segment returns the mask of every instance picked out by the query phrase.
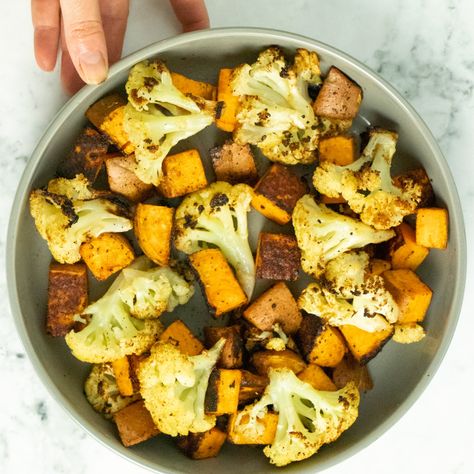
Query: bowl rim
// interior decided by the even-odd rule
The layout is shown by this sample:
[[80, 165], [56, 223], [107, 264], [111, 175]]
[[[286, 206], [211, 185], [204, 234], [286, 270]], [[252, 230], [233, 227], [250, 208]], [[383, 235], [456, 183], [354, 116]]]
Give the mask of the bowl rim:
[[[458, 250], [456, 254], [456, 271], [455, 279], [458, 283], [455, 288], [450, 309], [450, 318], [438, 349], [426, 370], [407, 398], [400, 404], [388, 418], [361, 439], [337, 455], [318, 464], [318, 471], [322, 471], [338, 464], [364, 449], [401, 419], [419, 398], [435, 375], [446, 353], [452, 339], [461, 311], [466, 279], [467, 256], [465, 227], [460, 200], [452, 174], [436, 140], [426, 124], [416, 111], [396, 89], [370, 68], [351, 56], [331, 46], [309, 37], [280, 30], [249, 27], [229, 27], [204, 30], [181, 34], [151, 44], [123, 58], [111, 67], [108, 78], [112, 78], [142, 59], [164, 52], [174, 47], [203, 39], [230, 37], [260, 36], [271, 44], [278, 44], [278, 40], [288, 40], [302, 43], [309, 49], [315, 49], [319, 55], [330, 53], [349, 63], [361, 73], [367, 75], [409, 115], [415, 120], [419, 133], [428, 144], [448, 184], [447, 194], [455, 206], [450, 211], [450, 220], [456, 231], [450, 235], [451, 242]], [[138, 466], [159, 472], [175, 474], [179, 471], [161, 465], [158, 471], [155, 463], [142, 458], [133, 451], [121, 446], [112, 446], [107, 437], [96, 430], [93, 424], [83, 419], [72, 403], [65, 397], [40, 361], [29, 337], [20, 308], [17, 286], [16, 261], [17, 244], [16, 239], [21, 212], [24, 208], [31, 180], [49, 143], [71, 111], [101, 85], [87, 85], [64, 104], [52, 119], [33, 151], [20, 179], [12, 206], [7, 233], [6, 252], [6, 269], [8, 292], [12, 316], [18, 333], [35, 372], [52, 397], [75, 422], [100, 443]], [[312, 469], [304, 467], [301, 471], [308, 472]]]

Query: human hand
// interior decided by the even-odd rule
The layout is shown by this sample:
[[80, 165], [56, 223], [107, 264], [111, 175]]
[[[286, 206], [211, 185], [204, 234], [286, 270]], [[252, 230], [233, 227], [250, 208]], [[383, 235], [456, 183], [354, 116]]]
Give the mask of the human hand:
[[[61, 81], [66, 92], [73, 94], [85, 84], [96, 84], [101, 82], [107, 77], [108, 65], [120, 60], [128, 16], [129, 0], [31, 0], [32, 16], [34, 31], [34, 46], [36, 62], [42, 70], [51, 71], [55, 68], [58, 52], [61, 52]], [[170, 0], [173, 10], [183, 27], [183, 31], [191, 31], [209, 27], [209, 20], [204, 0]]]

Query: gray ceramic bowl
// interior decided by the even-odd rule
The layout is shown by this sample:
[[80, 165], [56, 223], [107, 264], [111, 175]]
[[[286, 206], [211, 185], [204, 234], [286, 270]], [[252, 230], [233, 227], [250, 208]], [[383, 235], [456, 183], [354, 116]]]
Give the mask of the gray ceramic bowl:
[[[404, 415], [432, 378], [446, 351], [454, 331], [461, 305], [465, 279], [466, 252], [464, 228], [460, 204], [450, 171], [430, 131], [409, 104], [388, 84], [362, 64], [335, 49], [310, 39], [281, 32], [257, 29], [221, 29], [186, 34], [154, 44], [124, 59], [111, 68], [109, 80], [97, 87], [86, 87], [67, 103], [49, 126], [30, 159], [20, 183], [12, 212], [7, 241], [7, 264], [9, 288], [12, 310], [18, 330], [34, 367], [53, 396], [78, 423], [98, 440], [130, 460], [159, 472], [174, 473], [215, 473], [267, 472], [274, 471], [259, 450], [246, 447], [226, 446], [218, 458], [197, 463], [184, 457], [167, 437], [160, 437], [131, 449], [123, 448], [116, 435], [114, 426], [92, 410], [85, 399], [82, 387], [88, 367], [72, 357], [61, 339], [54, 339], [46, 335], [44, 328], [48, 266], [50, 257], [45, 244], [36, 232], [28, 210], [28, 194], [32, 188], [45, 184], [71, 145], [80, 128], [85, 124], [84, 113], [88, 106], [110, 91], [124, 84], [130, 67], [138, 61], [158, 55], [166, 59], [171, 68], [197, 79], [215, 81], [218, 67], [234, 66], [244, 61], [252, 61], [260, 49], [272, 44], [279, 44], [290, 52], [299, 46], [319, 52], [323, 71], [333, 64], [342, 69], [363, 87], [364, 97], [357, 128], [371, 123], [396, 129], [399, 133], [399, 161], [405, 169], [417, 161], [424, 166], [432, 180], [439, 203], [450, 210], [450, 237], [448, 249], [444, 251], [433, 251], [419, 273], [434, 291], [434, 298], [425, 325], [428, 336], [421, 343], [405, 346], [389, 343], [383, 351], [370, 365], [376, 388], [363, 398], [359, 418], [355, 425], [335, 443], [324, 448], [312, 459], [289, 466], [287, 471], [305, 473], [319, 471], [343, 460], [368, 445]], [[192, 140], [192, 144], [204, 152], [222, 138], [213, 126]], [[201, 303], [198, 297], [188, 309], [178, 309], [179, 316], [196, 325], [202, 324], [203, 312], [191, 313]]]

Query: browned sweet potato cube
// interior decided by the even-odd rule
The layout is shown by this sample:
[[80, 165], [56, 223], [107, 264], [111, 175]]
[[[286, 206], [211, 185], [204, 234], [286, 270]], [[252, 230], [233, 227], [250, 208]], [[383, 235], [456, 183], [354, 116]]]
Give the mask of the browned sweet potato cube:
[[239, 396], [239, 403], [244, 403], [249, 402], [261, 396], [269, 382], [268, 377], [260, 375], [255, 374], [246, 370], [241, 370], [241, 380]]
[[308, 362], [327, 367], [334, 367], [341, 361], [346, 351], [344, 340], [337, 329], [328, 325], [320, 318], [314, 315], [304, 314], [302, 322], [298, 331], [297, 336], [299, 347]]
[[178, 89], [184, 94], [191, 94], [195, 96], [201, 97], [208, 100], [216, 100], [217, 91], [216, 86], [208, 83], [197, 81], [180, 74], [171, 71], [171, 75], [172, 81], [174, 86]]
[[210, 150], [210, 154], [217, 181], [224, 181], [232, 184], [243, 183], [254, 185], [258, 178], [257, 171], [253, 155], [249, 144], [242, 145], [238, 144], [231, 140], [227, 140], [222, 146], [216, 146]]
[[125, 356], [121, 358], [111, 362], [115, 377], [117, 386], [119, 391], [122, 396], [130, 396], [134, 394], [135, 390], [131, 374], [129, 358]]
[[75, 322], [73, 318], [75, 314], [81, 313], [86, 307], [88, 303], [88, 285], [86, 265], [82, 263], [70, 264], [60, 264], [52, 261], [49, 271], [48, 296], [47, 319], [47, 332], [53, 336], [63, 336], [73, 329]]
[[91, 106], [86, 112], [86, 117], [91, 121], [93, 125], [104, 133], [108, 137], [110, 141], [125, 153], [130, 154], [134, 152], [134, 147], [130, 142], [123, 126], [124, 116], [124, 112], [127, 101], [124, 97], [117, 93], [114, 93], [102, 98]]
[[128, 156], [124, 156], [120, 154], [110, 154], [105, 157], [105, 163], [109, 187], [112, 192], [119, 194], [134, 202], [138, 202], [147, 198], [153, 192], [153, 185], [147, 184], [140, 180], [134, 172], [136, 165], [135, 159], [133, 155]]
[[301, 254], [295, 237], [290, 235], [266, 233], [262, 232], [259, 236], [256, 259], [256, 277], [265, 279], [294, 281], [297, 280], [300, 267]]
[[252, 199], [252, 206], [270, 220], [282, 225], [287, 223], [291, 220], [291, 216], [296, 203], [302, 196], [308, 192], [308, 188], [305, 182], [291, 171], [288, 167], [274, 163], [267, 171], [258, 182], [254, 190], [254, 195]]
[[232, 80], [233, 69], [223, 68], [219, 72], [217, 91], [217, 100], [218, 102], [216, 110], [216, 126], [220, 129], [228, 132], [232, 132], [236, 125], [236, 116], [239, 105], [239, 97], [232, 95], [231, 78]]
[[77, 138], [73, 148], [67, 157], [58, 168], [58, 175], [63, 176], [70, 179], [74, 178], [78, 174], [83, 174], [92, 184], [96, 179], [102, 167], [109, 146], [106, 137], [90, 127], [86, 127]]
[[155, 425], [149, 412], [146, 408], [143, 401], [141, 400], [127, 406], [114, 414], [114, 420], [117, 426], [121, 440], [124, 446], [132, 446], [145, 441], [159, 434], [159, 430]]
[[322, 138], [319, 143], [319, 157], [320, 161], [327, 161], [335, 164], [339, 166], [345, 166], [353, 163], [356, 158], [356, 141], [354, 136], [348, 135], [340, 135], [336, 136]]
[[82, 244], [80, 248], [80, 254], [89, 269], [97, 280], [105, 280], [115, 273], [131, 264], [135, 258], [133, 249], [129, 241], [124, 235], [117, 233], [111, 233], [107, 232]]
[[247, 303], [247, 298], [232, 270], [221, 251], [217, 249], [205, 249], [190, 255], [189, 259], [192, 266], [196, 273], [212, 315], [218, 317], [224, 314], [240, 307]]
[[206, 347], [211, 348], [223, 337], [226, 341], [217, 364], [218, 367], [229, 369], [233, 369], [242, 367], [243, 361], [243, 351], [244, 347], [242, 338], [240, 332], [240, 326], [234, 325], [235, 326], [217, 327], [211, 327], [209, 326], [204, 328], [204, 335]]
[[308, 364], [304, 370], [298, 374], [298, 378], [303, 381], [309, 383], [314, 389], [324, 391], [335, 391], [337, 388], [334, 383], [321, 367], [315, 364]]
[[215, 368], [210, 375], [206, 392], [204, 405], [206, 413], [217, 415], [231, 414], [236, 412], [238, 407], [241, 378], [241, 370], [223, 369]]
[[343, 388], [348, 382], [354, 382], [359, 390], [364, 392], [373, 389], [373, 382], [368, 369], [367, 365], [360, 365], [357, 361], [350, 353], [347, 353], [338, 365], [333, 369], [332, 378], [338, 389]]
[[167, 327], [158, 340], [165, 342], [169, 342], [177, 346], [182, 353], [192, 356], [200, 354], [204, 348], [203, 344], [201, 342], [191, 331], [182, 320], [176, 320]]
[[245, 429], [249, 420], [249, 415], [245, 414], [241, 417], [238, 415], [242, 412], [238, 412], [230, 416], [228, 427], [228, 441], [234, 444], [241, 445], [267, 445], [272, 443], [275, 437], [278, 421], [278, 414], [271, 412], [267, 412], [264, 417], [259, 419], [259, 424], [263, 425], [261, 430], [251, 430]]
[[163, 196], [170, 198], [179, 197], [206, 187], [208, 183], [200, 156], [199, 152], [195, 149], [191, 149], [177, 154], [167, 156], [163, 163], [163, 176], [160, 182], [159, 189]]
[[227, 434], [216, 426], [209, 430], [204, 432], [192, 433], [186, 436], [180, 436], [177, 440], [177, 444], [184, 454], [194, 460], [205, 459], [216, 457], [226, 440]]
[[288, 287], [283, 282], [279, 282], [258, 297], [243, 313], [244, 318], [262, 331], [268, 331], [272, 330], [274, 325], [278, 323], [286, 334], [292, 334], [296, 332], [301, 324], [302, 318], [296, 302]]
[[320, 91], [313, 105], [313, 108], [316, 115], [333, 119], [348, 120], [355, 118], [358, 112], [362, 98], [362, 91], [358, 84], [357, 84], [336, 67], [332, 66], [329, 71], [324, 81]]
[[260, 375], [266, 376], [270, 368], [288, 368], [297, 374], [301, 372], [306, 368], [306, 364], [300, 356], [291, 350], [286, 349], [282, 351], [267, 350], [255, 352], [252, 356], [251, 361], [252, 364], [255, 368], [256, 372]]
[[399, 226], [395, 228], [396, 236], [389, 243], [389, 254], [391, 258], [391, 265], [393, 269], [399, 269], [403, 268], [415, 271], [421, 264], [429, 254], [429, 249], [416, 243], [415, 231], [409, 224], [402, 222]]
[[174, 208], [163, 206], [139, 203], [136, 207], [134, 219], [134, 230], [138, 243], [140, 247], [148, 258], [158, 265], [165, 266], [169, 263], [174, 212]]

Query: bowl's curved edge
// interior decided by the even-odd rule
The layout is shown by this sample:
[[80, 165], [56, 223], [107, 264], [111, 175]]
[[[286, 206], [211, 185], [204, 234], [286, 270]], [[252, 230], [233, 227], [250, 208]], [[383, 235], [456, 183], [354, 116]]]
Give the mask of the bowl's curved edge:
[[[221, 28], [188, 33], [160, 41], [144, 48], [124, 58], [110, 68], [110, 78], [143, 58], [192, 41], [211, 36], [217, 38], [230, 35], [243, 36], [257, 34], [268, 39], [273, 43], [277, 43], [279, 39], [291, 39], [309, 48], [316, 48], [320, 53], [325, 51], [335, 54], [374, 79], [405, 109], [408, 114], [416, 118], [419, 130], [430, 146], [449, 184], [449, 198], [454, 205], [450, 212], [450, 219], [458, 231], [452, 244], [457, 247], [457, 273], [456, 278], [459, 283], [455, 290], [451, 308], [451, 318], [438, 350], [422, 378], [409, 395], [386, 420], [365, 437], [348, 448], [337, 461], [330, 459], [319, 464], [318, 471], [324, 470], [347, 459], [368, 446], [383, 434], [401, 418], [415, 402], [426, 388], [439, 368], [452, 339], [462, 306], [466, 276], [466, 236], [461, 204], [450, 169], [434, 137], [424, 121], [398, 91], [372, 70], [344, 52], [313, 39], [299, 35], [271, 29], [253, 28]], [[57, 131], [68, 112], [74, 105], [82, 102], [97, 86], [86, 86], [67, 102], [54, 117], [33, 152], [20, 180], [11, 211], [7, 233], [6, 254], [6, 265], [8, 292], [10, 305], [16, 328], [25, 347], [26, 352], [36, 372], [50, 394], [68, 414], [75, 421], [93, 437], [105, 446], [138, 465], [156, 471], [156, 467], [140, 458], [127, 448], [111, 446], [105, 436], [95, 433], [92, 425], [82, 420], [76, 415], [74, 407], [60, 392], [39, 360], [32, 345], [21, 317], [15, 263], [17, 230], [21, 211], [26, 203], [27, 195], [22, 196], [48, 143]], [[163, 473], [175, 474], [175, 471], [161, 468]]]

